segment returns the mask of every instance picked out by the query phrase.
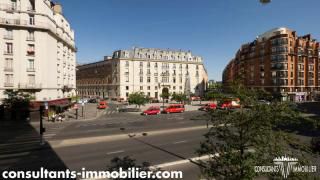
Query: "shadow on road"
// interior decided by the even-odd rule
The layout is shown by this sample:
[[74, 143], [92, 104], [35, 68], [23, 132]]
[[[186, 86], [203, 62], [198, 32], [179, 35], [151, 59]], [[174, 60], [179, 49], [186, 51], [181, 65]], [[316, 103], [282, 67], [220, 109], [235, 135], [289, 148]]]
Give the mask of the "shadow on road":
[[45, 145], [40, 145], [40, 139], [39, 132], [27, 122], [15, 121], [0, 121], [0, 172], [7, 170], [15, 170], [13, 171], [22, 170], [38, 170], [42, 167], [49, 170], [65, 170], [68, 168], [55, 152], [50, 145], [46, 141]]

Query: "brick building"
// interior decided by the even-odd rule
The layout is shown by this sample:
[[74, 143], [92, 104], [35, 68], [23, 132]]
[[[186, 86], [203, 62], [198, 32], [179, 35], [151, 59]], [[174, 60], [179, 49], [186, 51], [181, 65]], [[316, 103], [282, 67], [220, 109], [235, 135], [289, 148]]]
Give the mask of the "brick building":
[[253, 41], [249, 43], [243, 44], [236, 54], [234, 59], [231, 60], [223, 71], [223, 84], [227, 87], [233, 81], [237, 79], [243, 84], [252, 88], [261, 88], [273, 93], [281, 94], [284, 101], [285, 100], [297, 101], [312, 100], [318, 96], [320, 89], [320, 81], [319, 66], [320, 48], [319, 44], [310, 34], [302, 36], [298, 36], [296, 32], [287, 28], [275, 28], [259, 36]]

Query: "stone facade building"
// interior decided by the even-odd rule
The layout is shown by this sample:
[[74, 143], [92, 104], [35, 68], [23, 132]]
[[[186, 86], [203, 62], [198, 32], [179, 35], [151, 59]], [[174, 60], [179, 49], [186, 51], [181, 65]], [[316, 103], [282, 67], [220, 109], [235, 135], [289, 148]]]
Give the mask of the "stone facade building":
[[114, 52], [112, 57], [106, 57], [103, 61], [77, 66], [77, 87], [78, 91], [81, 96], [95, 96], [122, 99], [126, 100], [130, 93], [135, 92], [143, 92], [148, 96], [155, 99], [160, 99], [160, 95], [164, 92], [193, 94], [197, 96], [203, 96], [205, 91], [208, 79], [206, 70], [201, 57], [192, 55], [190, 51], [189, 52], [178, 50], [179, 51], [148, 48], [134, 48], [131, 50], [119, 50]]
[[76, 85], [76, 78], [75, 74], [76, 62], [76, 49], [74, 39], [74, 32], [71, 28], [70, 25], [62, 13], [62, 6], [51, 1], [47, 0], [1, 0], [0, 5], [0, 84], [0, 99], [4, 97], [3, 92], [7, 89], [21, 90], [31, 93], [37, 101], [48, 101], [76, 95], [75, 91]]

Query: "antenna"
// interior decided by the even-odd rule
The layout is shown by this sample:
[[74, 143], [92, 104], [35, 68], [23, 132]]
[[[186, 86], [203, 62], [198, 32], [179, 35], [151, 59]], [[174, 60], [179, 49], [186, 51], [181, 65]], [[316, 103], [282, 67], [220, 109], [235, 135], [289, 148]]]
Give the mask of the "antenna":
[[260, 0], [260, 3], [265, 5], [266, 4], [270, 3], [272, 1], [270, 0]]

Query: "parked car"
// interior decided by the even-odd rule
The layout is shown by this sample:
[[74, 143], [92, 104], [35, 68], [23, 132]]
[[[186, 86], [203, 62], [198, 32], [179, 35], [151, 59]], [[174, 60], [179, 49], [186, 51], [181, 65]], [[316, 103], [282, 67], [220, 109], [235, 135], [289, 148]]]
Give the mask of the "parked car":
[[181, 113], [185, 111], [185, 108], [183, 104], [173, 104], [171, 105], [170, 105], [163, 110], [163, 113], [168, 113], [166, 114], [173, 113]]
[[142, 115], [155, 115], [160, 114], [160, 107], [156, 106], [152, 106], [150, 107], [146, 110], [142, 112]]
[[105, 101], [100, 101], [98, 105], [98, 109], [106, 109], [107, 107], [107, 102]]
[[238, 99], [234, 99], [236, 100], [226, 100], [219, 104], [219, 108], [222, 109], [229, 109], [240, 108], [240, 100]]
[[89, 98], [88, 103], [97, 103], [97, 99], [90, 99]]
[[218, 106], [214, 103], [210, 103], [206, 104], [198, 109], [201, 111], [206, 111], [215, 110], [217, 107]]
[[264, 100], [258, 100], [258, 103], [261, 104], [270, 105], [271, 104], [270, 101]]

